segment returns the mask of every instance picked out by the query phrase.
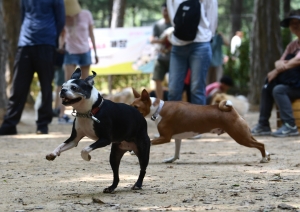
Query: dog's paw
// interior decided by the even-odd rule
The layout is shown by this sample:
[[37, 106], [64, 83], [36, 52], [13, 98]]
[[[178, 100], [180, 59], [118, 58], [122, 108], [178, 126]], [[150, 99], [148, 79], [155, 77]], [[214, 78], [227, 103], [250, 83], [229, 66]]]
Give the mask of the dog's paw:
[[142, 187], [137, 185], [136, 183], [131, 189], [132, 190], [141, 190], [142, 188]]
[[270, 159], [267, 155], [266, 157], [262, 158], [260, 162], [261, 163], [268, 163]]
[[47, 160], [52, 161], [56, 158], [56, 155], [52, 153], [48, 154], [47, 153], [46, 158]]
[[84, 149], [81, 151], [81, 157], [86, 161], [90, 161], [91, 159], [91, 155], [90, 157], [89, 152]]
[[88, 153], [84, 154], [82, 152], [81, 157], [86, 161], [90, 161], [91, 159], [91, 157]]
[[179, 158], [173, 157], [163, 160], [164, 163], [172, 163], [178, 159]]
[[110, 185], [110, 187], [104, 189], [103, 192], [104, 193], [114, 193], [114, 187], [113, 189]]

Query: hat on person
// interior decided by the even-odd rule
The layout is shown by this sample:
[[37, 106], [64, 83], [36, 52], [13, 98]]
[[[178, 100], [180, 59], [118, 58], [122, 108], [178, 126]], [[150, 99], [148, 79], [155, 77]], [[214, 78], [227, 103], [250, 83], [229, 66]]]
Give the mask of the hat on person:
[[296, 19], [300, 20], [300, 15], [299, 10], [295, 10], [297, 11], [291, 11], [288, 16], [289, 17], [287, 17], [280, 22], [280, 26], [283, 27], [288, 28], [289, 26], [289, 21], [292, 19]]
[[66, 16], [73, 16], [78, 14], [79, 12], [80, 14], [81, 9], [80, 4], [79, 6], [78, 0], [64, 0], [65, 10]]
[[230, 78], [232, 77], [226, 76], [222, 76], [222, 79], [221, 77], [220, 82], [231, 87], [234, 86], [234, 83], [232, 79]]

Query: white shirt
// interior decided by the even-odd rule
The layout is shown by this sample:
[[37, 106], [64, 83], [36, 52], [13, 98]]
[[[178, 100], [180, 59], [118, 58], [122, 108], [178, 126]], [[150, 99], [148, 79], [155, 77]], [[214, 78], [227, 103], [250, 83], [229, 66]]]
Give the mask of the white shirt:
[[[215, 33], [217, 27], [218, 11], [218, 4], [217, 0], [200, 0], [201, 8], [201, 15], [200, 22], [198, 28], [198, 32], [194, 41], [183, 41], [175, 37], [173, 33], [170, 37], [171, 38], [170, 40], [173, 45], [177, 45], [179, 46], [186, 45], [193, 42], [210, 42]], [[187, 0], [167, 0], [167, 5], [168, 13], [172, 24], [174, 27], [174, 23], [173, 20], [177, 10], [180, 4]]]
[[234, 54], [237, 48], [239, 48], [241, 45], [241, 41], [242, 41], [240, 37], [237, 35], [235, 35], [231, 40], [231, 49], [230, 47], [231, 54]]

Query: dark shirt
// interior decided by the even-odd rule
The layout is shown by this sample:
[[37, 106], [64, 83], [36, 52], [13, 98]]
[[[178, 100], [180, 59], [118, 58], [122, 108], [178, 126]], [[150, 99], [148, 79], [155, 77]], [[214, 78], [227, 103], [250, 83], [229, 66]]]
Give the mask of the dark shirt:
[[65, 24], [65, 11], [64, 4], [63, 0], [22, 0], [22, 23], [18, 45], [20, 47], [26, 46], [43, 45], [49, 45], [56, 46], [56, 41], [63, 28]]

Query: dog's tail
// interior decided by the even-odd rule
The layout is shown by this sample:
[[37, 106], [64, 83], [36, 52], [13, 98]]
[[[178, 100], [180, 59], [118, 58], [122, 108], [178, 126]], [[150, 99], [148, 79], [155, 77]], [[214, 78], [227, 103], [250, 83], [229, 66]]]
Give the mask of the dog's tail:
[[228, 112], [232, 110], [233, 105], [231, 101], [229, 100], [222, 100], [219, 104], [218, 106], [221, 111]]

